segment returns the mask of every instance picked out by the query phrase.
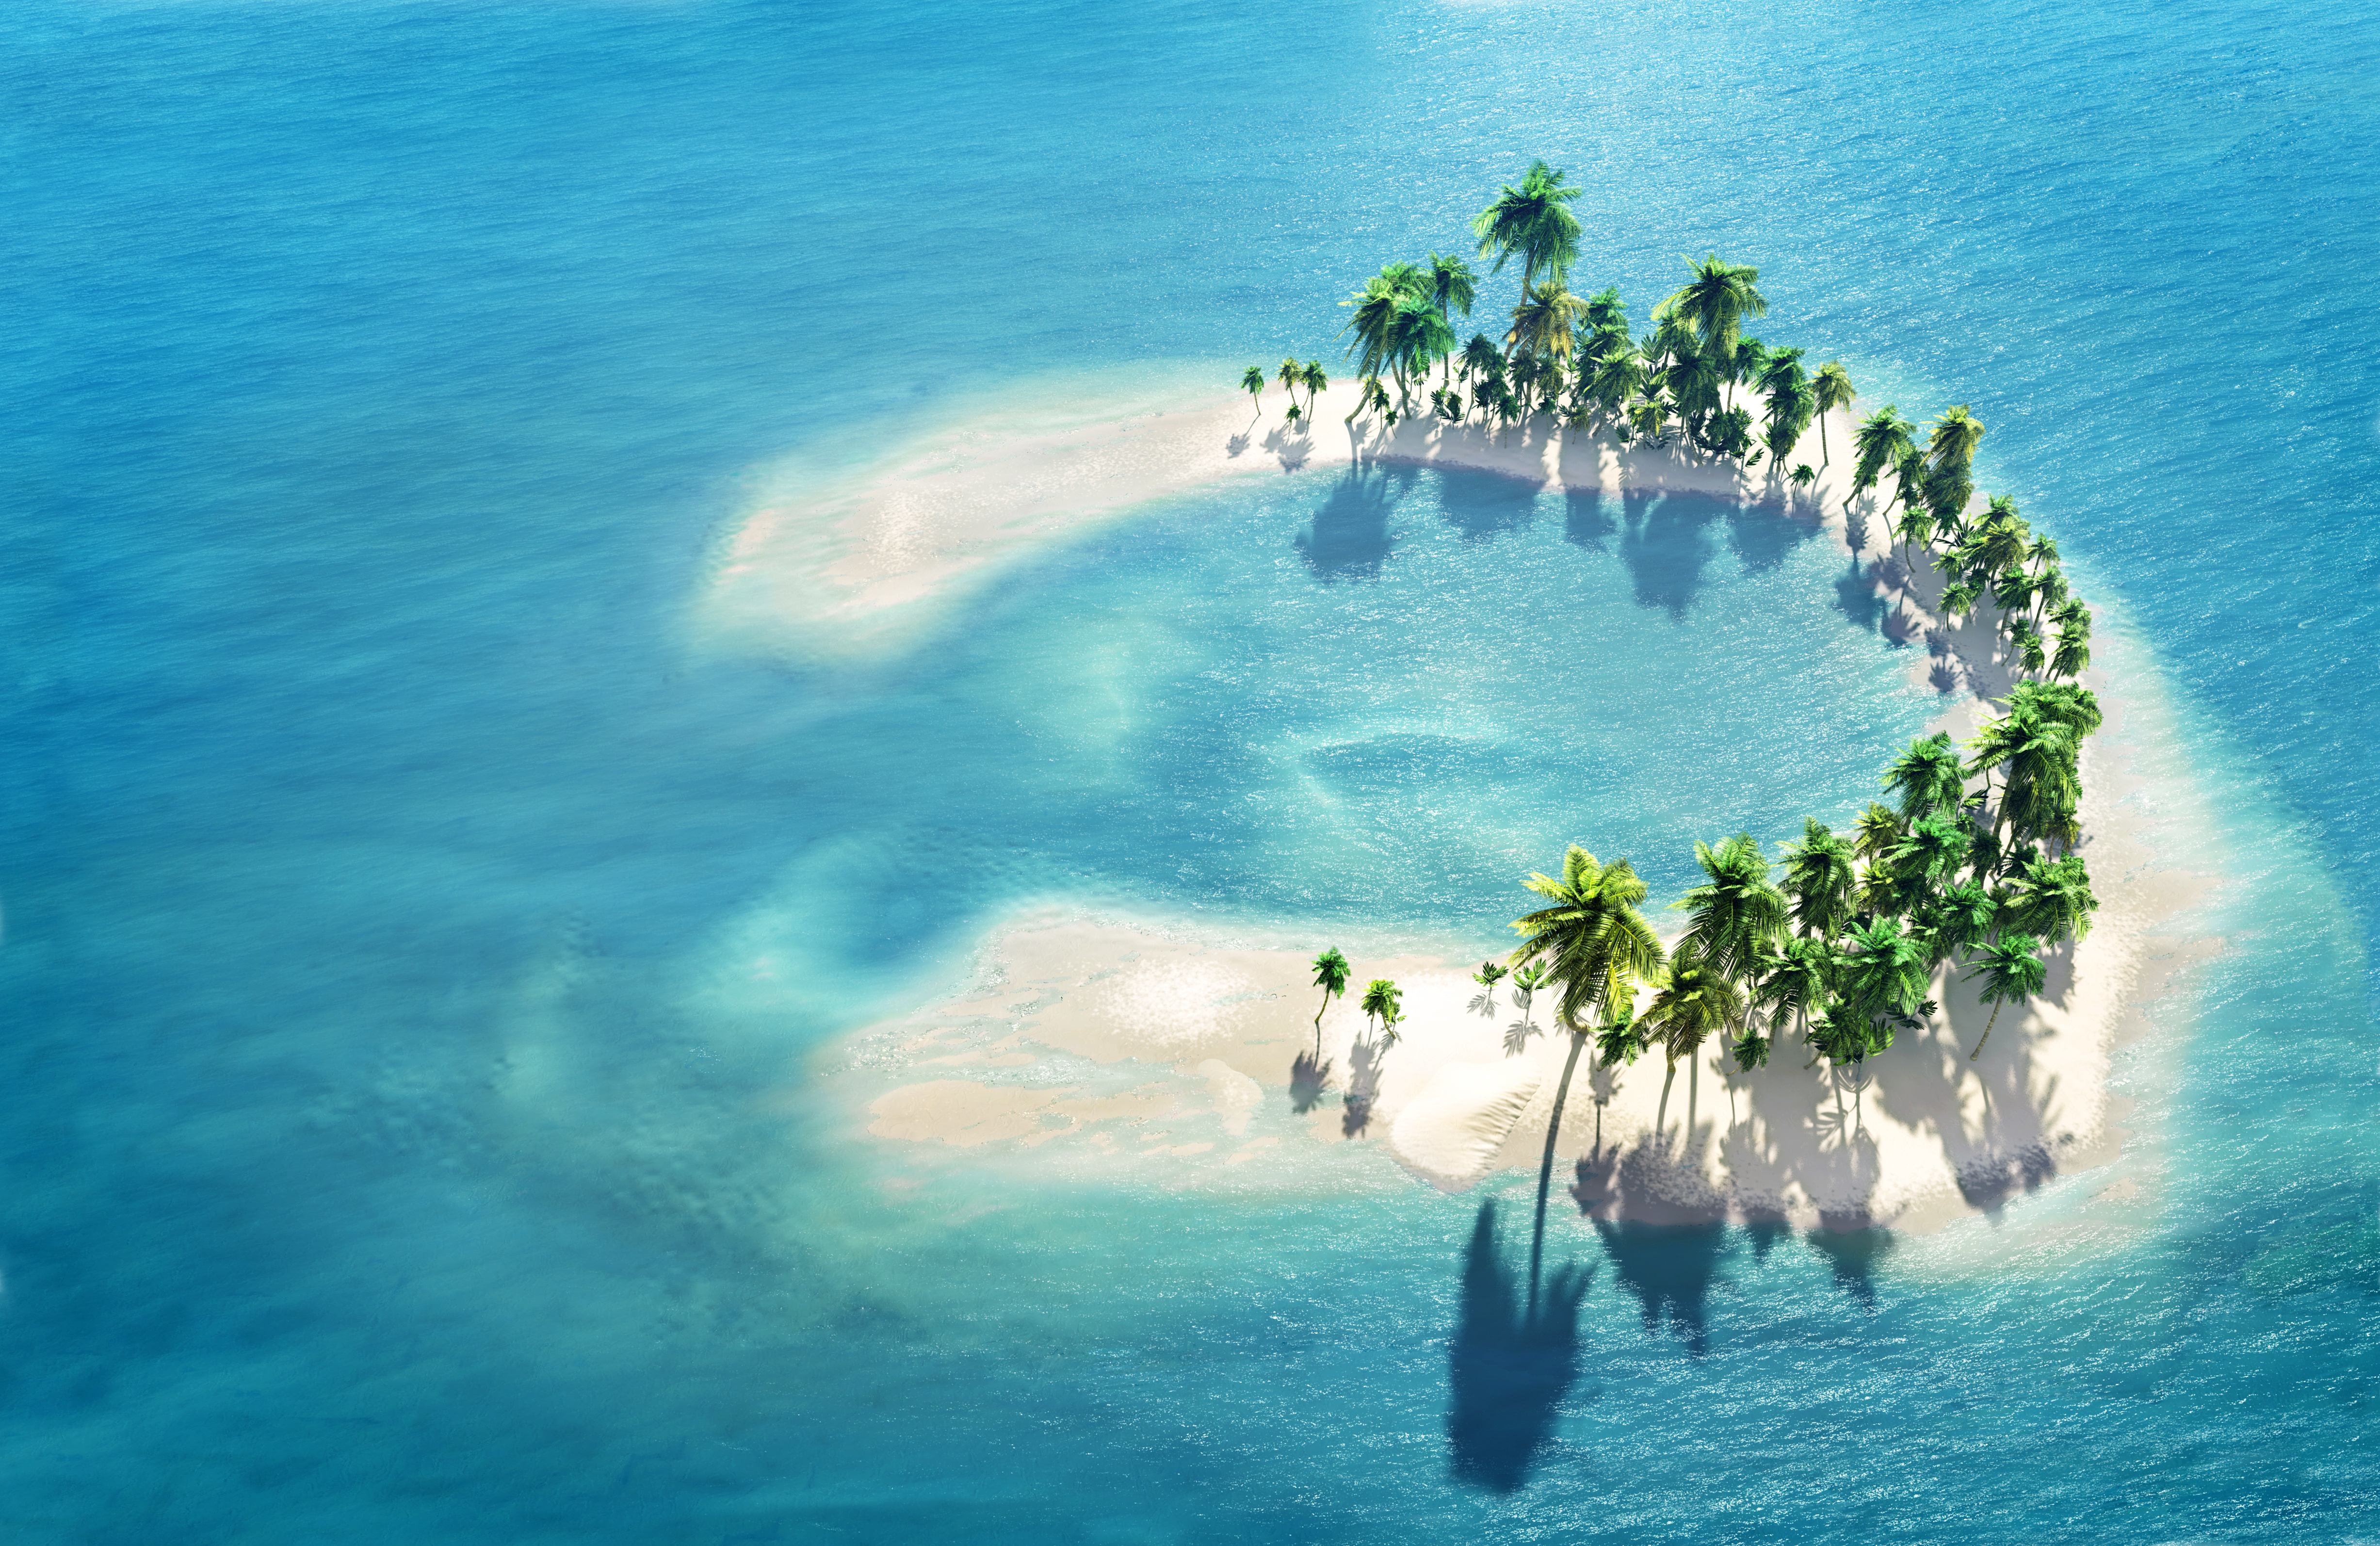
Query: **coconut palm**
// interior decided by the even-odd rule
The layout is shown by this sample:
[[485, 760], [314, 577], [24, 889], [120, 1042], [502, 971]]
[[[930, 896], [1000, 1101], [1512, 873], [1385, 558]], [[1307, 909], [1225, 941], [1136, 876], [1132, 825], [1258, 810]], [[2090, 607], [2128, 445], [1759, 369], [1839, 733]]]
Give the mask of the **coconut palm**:
[[1630, 402], [1644, 393], [1648, 379], [1644, 358], [1632, 346], [1621, 347], [1605, 356], [1596, 368], [1587, 386], [1588, 396], [1606, 415], [1615, 418], [1621, 417]]
[[1853, 923], [1847, 936], [1849, 948], [1840, 956], [1837, 980], [1843, 998], [1872, 1021], [1902, 1022], [1914, 1018], [1925, 1006], [1922, 1002], [1932, 973], [1924, 943], [1904, 931], [1898, 918], [1882, 918], [1867, 923]]
[[1815, 412], [1818, 420], [1822, 440], [1822, 465], [1830, 465], [1830, 453], [1828, 449], [1825, 429], [1825, 416], [1839, 408], [1848, 407], [1855, 396], [1855, 388], [1840, 360], [1831, 360], [1823, 365], [1813, 379]]
[[1900, 845], [1905, 835], [1905, 824], [1896, 812], [1877, 802], [1870, 802], [1854, 821], [1853, 853], [1863, 862], [1876, 861]]
[[1559, 284], [1576, 256], [1580, 225], [1568, 206], [1583, 190], [1563, 181], [1567, 174], [1536, 160], [1517, 186], [1503, 185], [1497, 199], [1472, 222], [1480, 255], [1495, 254], [1491, 274], [1499, 274], [1515, 254], [1522, 259], [1524, 293], [1533, 286], [1542, 270]]
[[1550, 980], [1549, 967], [1540, 964], [1520, 966], [1513, 970], [1512, 978], [1515, 987], [1516, 1005], [1524, 1016], [1530, 1013], [1535, 992]]
[[1997, 770], [2001, 775], [2000, 799], [1991, 829], [1996, 838], [2003, 826], [2013, 822], [2018, 833], [2042, 835], [2059, 830], [2078, 794], [2076, 762], [2078, 736], [2073, 726], [2049, 716], [2037, 702], [2012, 700], [2008, 713], [1985, 722], [1966, 744], [1971, 751], [1968, 774], [1988, 776]]
[[2071, 679], [2077, 677], [2090, 665], [2091, 613], [2079, 599], [2070, 599], [2054, 613], [2058, 630], [2057, 650], [2049, 666], [2053, 675]]
[[1973, 417], [1966, 405], [1948, 408], [1931, 426], [1926, 453], [1931, 470], [1927, 485], [1927, 497], [1945, 524], [1959, 521], [1973, 491], [1972, 456], [1985, 432], [1983, 424]]
[[1329, 378], [1320, 360], [1308, 360], [1300, 374], [1300, 381], [1306, 390], [1309, 413], [1319, 394], [1329, 388]]
[[1251, 366], [1245, 371], [1241, 382], [1241, 389], [1248, 393], [1260, 412], [1260, 395], [1266, 383], [1266, 379], [1262, 367]]
[[2075, 854], [2047, 862], [2036, 857], [2021, 864], [1999, 901], [2010, 927], [2039, 937], [2052, 944], [2087, 935], [2097, 905], [2083, 859]]
[[1850, 918], [1855, 876], [1852, 844], [1813, 818], [1807, 818], [1802, 841], [1785, 845], [1780, 855], [1783, 891], [1789, 899], [1791, 921], [1803, 937], [1827, 938], [1838, 933]]
[[1755, 837], [1742, 832], [1715, 847], [1697, 841], [1694, 855], [1707, 880], [1686, 893], [1672, 907], [1689, 913], [1689, 924], [1680, 948], [1692, 950], [1698, 960], [1733, 981], [1744, 982], [1755, 978], [1758, 962], [1767, 947], [1785, 938], [1788, 925], [1787, 898], [1770, 881], [1771, 866]]
[[1570, 1084], [1594, 1014], [1633, 1000], [1634, 983], [1652, 980], [1662, 964], [1662, 947], [1636, 907], [1648, 889], [1624, 858], [1606, 866], [1574, 844], [1567, 849], [1560, 879], [1534, 873], [1524, 884], [1551, 905], [1529, 913], [1511, 925], [1524, 939], [1511, 956], [1516, 967], [1543, 966], [1545, 978], [1560, 985], [1555, 1017], [1572, 1037], [1550, 1114], [1538, 1189], [1539, 1243], [1554, 1152]]
[[1331, 947], [1317, 956], [1312, 963], [1314, 985], [1322, 989], [1324, 997], [1314, 1019], [1318, 1059], [1321, 1044], [1320, 1021], [1334, 996], [1343, 996], [1351, 975], [1350, 963], [1339, 949]]
[[[1373, 276], [1349, 299], [1341, 303], [1354, 312], [1341, 333], [1354, 335], [1345, 352], [1355, 357], [1358, 375], [1377, 377], [1391, 369], [1397, 354], [1400, 302], [1412, 306], [1419, 303], [1418, 297], [1400, 289], [1386, 274]], [[1293, 361], [1284, 361], [1284, 384], [1302, 378], [1302, 369]]]
[[1499, 350], [1484, 335], [1475, 334], [1475, 337], [1463, 347], [1460, 362], [1467, 381], [1501, 370], [1502, 358]]
[[1402, 1020], [1401, 992], [1392, 980], [1373, 980], [1368, 985], [1359, 1004], [1367, 1020], [1378, 1021], [1385, 1045], [1393, 1045], [1397, 1038], [1396, 1025]]
[[2001, 1005], [2010, 1001], [2023, 1002], [2041, 992], [2046, 980], [2046, 965], [2038, 954], [2040, 941], [2028, 934], [2010, 932], [1988, 943], [1977, 958], [1976, 969], [1967, 974], [1966, 980], [1982, 980], [1981, 1000], [1995, 1005], [1985, 1029], [1969, 1059], [1976, 1060], [1995, 1026]]
[[1901, 457], [1913, 449], [1915, 425], [1899, 414], [1895, 406], [1888, 403], [1864, 420], [1854, 434], [1856, 459], [1851, 493], [1853, 497], [1874, 487], [1885, 469], [1897, 467]]
[[1822, 1013], [1832, 995], [1837, 955], [1830, 941], [1823, 937], [1798, 936], [1782, 942], [1764, 958], [1759, 979], [1751, 994], [1752, 1005], [1764, 1014], [1771, 1032], [1781, 1031], [1790, 1020], [1806, 1041], [1811, 1018]]
[[1931, 811], [1910, 823], [1901, 843], [1884, 858], [1906, 901], [1900, 911], [1910, 912], [1928, 903], [1935, 890], [1967, 864], [1972, 849], [1968, 822], [1955, 810]]
[[1961, 880], [1943, 888], [1929, 913], [1928, 930], [1930, 963], [1937, 965], [1985, 942], [1996, 931], [2001, 910], [1999, 902], [1979, 880]]
[[1495, 987], [1507, 974], [1509, 969], [1507, 966], [1492, 959], [1482, 962], [1480, 967], [1473, 975], [1473, 980], [1492, 992]]
[[1448, 322], [1451, 330], [1453, 314], [1459, 313], [1467, 318], [1475, 301], [1476, 276], [1463, 258], [1432, 251], [1427, 261], [1429, 299], [1441, 317]]
[[1963, 761], [1954, 740], [1947, 732], [1912, 740], [1906, 750], [1889, 766], [1882, 782], [1898, 795], [1900, 813], [1911, 820], [1936, 810], [1958, 807], [1963, 797], [1965, 773]]
[[1294, 359], [1285, 359], [1276, 371], [1276, 379], [1289, 395], [1291, 407], [1295, 408], [1295, 388], [1302, 378], [1302, 368]]
[[1505, 338], [1512, 353], [1542, 360], [1566, 360], [1572, 347], [1575, 323], [1585, 304], [1569, 292], [1559, 277], [1524, 289], [1523, 300], [1513, 310], [1513, 324]]
[[1747, 996], [1728, 975], [1682, 941], [1644, 1016], [1648, 1037], [1663, 1045], [1669, 1065], [1657, 1114], [1656, 1134], [1666, 1132], [1666, 1107], [1679, 1061], [1685, 1058], [1690, 1068], [1689, 1126], [1698, 1092], [1698, 1050], [1714, 1033], [1725, 1038], [1742, 1034], [1746, 1028]]
[[1700, 261], [1685, 259], [1694, 277], [1656, 307], [1656, 317], [1675, 316], [1690, 328], [1722, 369], [1731, 360], [1744, 318], [1766, 315], [1767, 302], [1755, 286], [1759, 274], [1755, 266], [1728, 264], [1712, 253]]

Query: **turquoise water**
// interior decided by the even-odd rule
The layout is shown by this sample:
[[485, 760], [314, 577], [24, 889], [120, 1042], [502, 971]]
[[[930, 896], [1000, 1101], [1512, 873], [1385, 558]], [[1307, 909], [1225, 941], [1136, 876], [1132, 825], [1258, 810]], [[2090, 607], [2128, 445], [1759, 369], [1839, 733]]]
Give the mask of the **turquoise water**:
[[[2024, 7], [1946, 18], [1900, 6], [68, 6], [30, 3], [6, 19], [8, 476], [0, 1134], [0, 1517], [25, 1541], [1744, 1540], [2343, 1540], [2380, 1528], [2363, 1407], [2380, 1378], [2369, 903], [2380, 373], [2352, 276], [2369, 235], [2380, 24], [2358, 6]], [[1583, 175], [1586, 274], [1648, 310], [1691, 248], [1757, 261], [1784, 339], [1915, 410], [1965, 399], [1988, 424], [1982, 482], [2018, 493], [2109, 614], [2111, 663], [2161, 674], [2212, 818], [2169, 839], [2227, 883], [2193, 924], [2227, 948], [2118, 1066], [2140, 1136], [2123, 1160], [1937, 1237], [1560, 1228], [1576, 1320], [1516, 1330], [1481, 1204], [1395, 1181], [1312, 1198], [1095, 1188], [961, 1164], [896, 1202], [828, 1109], [779, 1095], [833, 1038], [939, 986], [999, 908], [1050, 892], [1245, 922], [1469, 939], [1492, 932], [1513, 867], [1586, 836], [1675, 886], [1690, 837], [1824, 810], [1931, 709], [1819, 538], [1698, 501], [1575, 503], [1466, 474], [1298, 479], [1184, 496], [1047, 554], [931, 650], [865, 671], [715, 658], [687, 643], [710, 545], [776, 457], [1021, 380], [1149, 360], [1328, 354], [1335, 298], [1384, 258], [1448, 243], [1493, 182], [1540, 152]], [[722, 962], [754, 937], [799, 946], [806, 975], [770, 1003], [730, 992]]]

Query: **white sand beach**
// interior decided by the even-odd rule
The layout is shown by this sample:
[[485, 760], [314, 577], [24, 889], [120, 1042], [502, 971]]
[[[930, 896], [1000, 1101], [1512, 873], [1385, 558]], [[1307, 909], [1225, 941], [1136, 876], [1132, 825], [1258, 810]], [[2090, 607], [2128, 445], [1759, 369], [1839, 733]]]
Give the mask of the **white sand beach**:
[[[1333, 1003], [1316, 1029], [1307, 957], [1331, 941], [1234, 943], [1181, 923], [1028, 910], [988, 932], [967, 987], [856, 1038], [870, 1050], [832, 1076], [851, 1094], [856, 1124], [879, 1141], [991, 1153], [1025, 1150], [1093, 1164], [1159, 1163], [1174, 1184], [1258, 1173], [1296, 1185], [1302, 1154], [1328, 1145], [1368, 1144], [1423, 1181], [1453, 1191], [1537, 1163], [1568, 1044], [1545, 999], [1524, 1009], [1508, 981], [1488, 993], [1468, 979], [1475, 962], [1423, 952], [1354, 962], [1356, 982], [1390, 976], [1402, 986], [1407, 1020], [1394, 1046], [1381, 1044], [1349, 1001]], [[1947, 970], [1934, 987], [1943, 1013], [1870, 1064], [1855, 1091], [1785, 1037], [1770, 1067], [1740, 1075], [1715, 1044], [1667, 1082], [1659, 1053], [1618, 1069], [1580, 1062], [1559, 1142], [1560, 1183], [1589, 1213], [1658, 1221], [1775, 1217], [1803, 1224], [1931, 1229], [2110, 1156], [2123, 1135], [2107, 1087], [2114, 1050], [2148, 1029], [2140, 1010], [2215, 945], [2170, 932], [2206, 883], [2156, 862], [2143, 814], [2188, 805], [2192, 790], [2147, 785], [2172, 732], [2156, 694], [2108, 697], [2109, 725], [2085, 750], [2084, 848], [2102, 906], [2091, 934], [2053, 956], [2046, 993], [2001, 1014], [1980, 1059], [1969, 1060], [1990, 1013]], [[1842, 513], [1856, 406], [1829, 417], [1832, 459], [1812, 493], [1670, 450], [1630, 449], [1538, 420], [1501, 433], [1424, 420], [1342, 425], [1354, 389], [1326, 393], [1310, 435], [1237, 403], [1056, 427], [1013, 442], [964, 437], [920, 444], [835, 490], [831, 516], [764, 508], [736, 536], [711, 598], [715, 619], [797, 651], [865, 652], [913, 637], [938, 607], [1032, 547], [1156, 495], [1248, 471], [1281, 477], [1363, 459], [1432, 462], [1503, 471], [1548, 485], [1704, 492], [1776, 506], [1778, 518], [1823, 521], [1875, 564], [1896, 638], [1926, 644], [1912, 682], [1947, 694], [1941, 726], [1963, 737], [2007, 685], [1987, 609], [1954, 630], [1933, 614], [1937, 578], [1909, 578], [1888, 554], [1880, 522]], [[1247, 1135], [1268, 1102], [1299, 1116], [1288, 1134]], [[1825, 462], [1815, 425], [1792, 461]]]

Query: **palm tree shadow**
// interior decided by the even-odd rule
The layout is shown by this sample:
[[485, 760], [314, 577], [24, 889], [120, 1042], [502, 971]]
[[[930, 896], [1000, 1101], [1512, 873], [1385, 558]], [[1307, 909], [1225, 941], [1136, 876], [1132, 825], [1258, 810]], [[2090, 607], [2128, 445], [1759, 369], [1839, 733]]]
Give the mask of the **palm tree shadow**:
[[1841, 1228], [1825, 1226], [1826, 1214], [1822, 1214], [1822, 1226], [1804, 1235], [1805, 1243], [1828, 1261], [1835, 1284], [1864, 1309], [1874, 1311], [1876, 1301], [1874, 1282], [1876, 1264], [1897, 1246], [1897, 1239], [1889, 1230], [1874, 1226]]
[[1504, 1029], [1503, 1049], [1507, 1056], [1517, 1055], [1525, 1050], [1530, 1037], [1539, 1033], [1540, 1029], [1525, 1017], [1508, 1024]]
[[1329, 1060], [1313, 1053], [1300, 1053], [1293, 1063], [1290, 1090], [1293, 1112], [1299, 1114], [1309, 1113], [1321, 1103], [1333, 1066]]
[[1566, 1263], [1541, 1284], [1533, 1310], [1521, 1274], [1508, 1260], [1498, 1237], [1495, 1200], [1482, 1203], [1464, 1261], [1458, 1325], [1450, 1348], [1450, 1405], [1447, 1422], [1452, 1473], [1458, 1480], [1504, 1494], [1520, 1489], [1551, 1433], [1555, 1418], [1577, 1372], [1577, 1323], [1580, 1303], [1593, 1281], [1593, 1272]]
[[1367, 1127], [1371, 1107], [1378, 1090], [1379, 1058], [1383, 1050], [1367, 1039], [1358, 1039], [1352, 1047], [1350, 1077], [1343, 1103], [1342, 1136], [1351, 1138], [1362, 1136]]
[[1724, 1222], [1682, 1224], [1657, 1224], [1624, 1219], [1616, 1222], [1596, 1219], [1593, 1223], [1615, 1269], [1617, 1283], [1638, 1300], [1645, 1331], [1650, 1335], [1666, 1325], [1684, 1342], [1691, 1355], [1701, 1357], [1707, 1351], [1707, 1295], [1726, 1244]]
[[1393, 503], [1388, 479], [1379, 472], [1352, 469], [1336, 483], [1312, 517], [1309, 530], [1296, 538], [1296, 546], [1317, 578], [1325, 582], [1377, 578], [1394, 543], [1387, 527]]
[[1468, 1011], [1483, 1017], [1493, 1017], [1497, 1012], [1495, 992], [1491, 989], [1483, 991], [1469, 1002]]
[[1853, 555], [1843, 573], [1837, 578], [1835, 585], [1837, 609], [1864, 630], [1881, 632], [1888, 607], [1884, 599], [1876, 593], [1873, 577]]
[[1599, 552], [1604, 550], [1607, 539], [1618, 533], [1620, 527], [1606, 505], [1607, 495], [1599, 489], [1572, 489], [1567, 491], [1564, 540], [1573, 544]]
[[1736, 505], [1726, 516], [1730, 542], [1748, 573], [1760, 573], [1778, 568], [1795, 548], [1817, 536], [1819, 529], [1771, 505]]
[[1621, 556], [1631, 571], [1637, 604], [1663, 609], [1675, 619], [1682, 619], [1701, 589], [1714, 548], [1705, 538], [1705, 529], [1721, 519], [1729, 505], [1713, 496], [1673, 493], [1651, 504], [1640, 522], [1633, 522], [1621, 535]]

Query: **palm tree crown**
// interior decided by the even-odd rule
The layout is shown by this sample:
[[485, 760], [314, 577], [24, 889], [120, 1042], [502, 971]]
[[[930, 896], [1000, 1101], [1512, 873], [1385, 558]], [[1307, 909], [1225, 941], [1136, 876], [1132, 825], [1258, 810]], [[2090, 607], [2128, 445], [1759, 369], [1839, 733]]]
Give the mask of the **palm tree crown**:
[[1787, 929], [1787, 900], [1770, 880], [1770, 866], [1756, 840], [1747, 834], [1739, 834], [1715, 847], [1697, 841], [1694, 854], [1707, 879], [1673, 906], [1691, 914], [1682, 950], [1691, 948], [1696, 958], [1730, 980], [1750, 979], [1766, 948], [1783, 938]]
[[1546, 960], [1561, 987], [1557, 1014], [1574, 1033], [1591, 1020], [1594, 1011], [1626, 996], [1630, 981], [1648, 980], [1659, 968], [1663, 951], [1636, 907], [1648, 889], [1625, 858], [1603, 866], [1587, 851], [1574, 845], [1568, 848], [1560, 879], [1534, 873], [1524, 884], [1553, 905], [1530, 913], [1512, 925], [1524, 939], [1512, 955], [1515, 964]]
[[1560, 282], [1576, 257], [1580, 224], [1568, 206], [1583, 190], [1563, 181], [1567, 174], [1536, 160], [1517, 186], [1503, 185], [1497, 199], [1472, 222], [1478, 242], [1478, 254], [1496, 256], [1490, 274], [1499, 273], [1514, 254], [1522, 258], [1524, 291], [1532, 286], [1542, 270]]
[[1766, 315], [1767, 304], [1755, 286], [1759, 270], [1751, 266], [1726, 263], [1713, 253], [1701, 260], [1684, 259], [1694, 273], [1694, 279], [1664, 299], [1656, 310], [1656, 317], [1676, 316], [1692, 328], [1706, 348], [1722, 366], [1731, 360], [1743, 318]]

